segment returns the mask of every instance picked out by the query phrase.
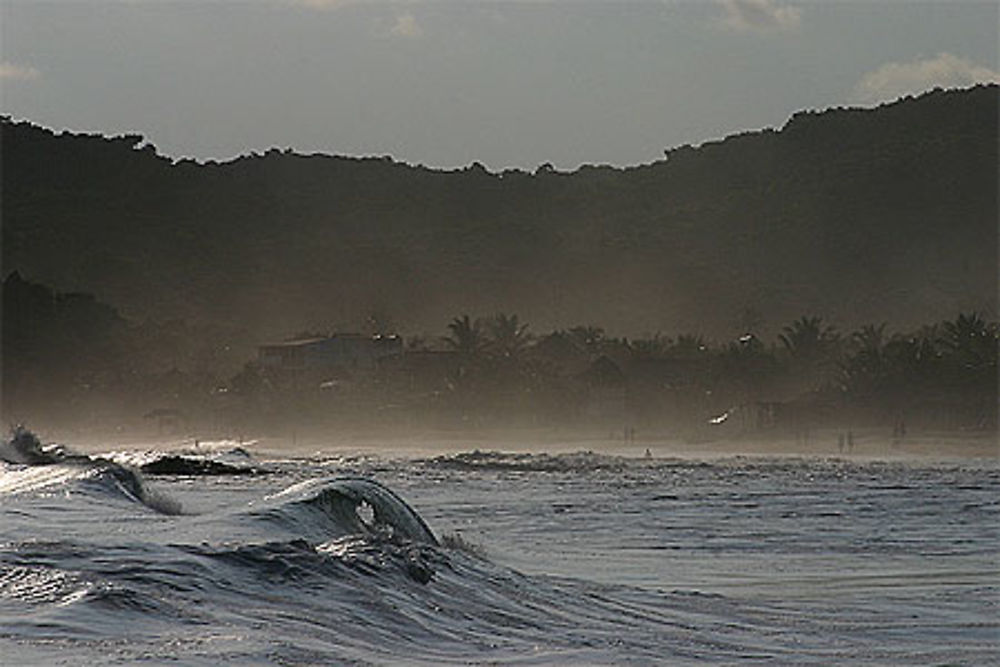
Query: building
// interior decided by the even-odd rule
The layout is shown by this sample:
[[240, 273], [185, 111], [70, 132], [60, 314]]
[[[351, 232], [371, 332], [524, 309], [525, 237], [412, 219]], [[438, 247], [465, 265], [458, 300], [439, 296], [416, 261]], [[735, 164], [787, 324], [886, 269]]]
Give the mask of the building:
[[359, 334], [347, 333], [323, 337], [309, 338], [262, 345], [258, 351], [258, 360], [262, 368], [274, 371], [308, 373], [360, 372], [369, 374], [375, 370], [381, 359], [402, 354], [402, 338], [396, 335], [383, 335], [367, 336]]

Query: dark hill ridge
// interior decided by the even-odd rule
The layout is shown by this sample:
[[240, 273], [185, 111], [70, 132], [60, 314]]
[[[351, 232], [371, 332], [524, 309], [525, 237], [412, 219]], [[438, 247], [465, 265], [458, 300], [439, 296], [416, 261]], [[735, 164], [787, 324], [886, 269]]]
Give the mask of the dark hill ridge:
[[616, 333], [697, 331], [721, 337], [734, 334], [750, 310], [774, 328], [804, 313], [818, 313], [847, 327], [866, 321], [890, 321], [900, 328], [978, 308], [995, 315], [997, 298], [998, 86], [956, 91], [937, 91], [870, 110], [843, 109], [795, 114], [783, 128], [735, 135], [719, 142], [667, 150], [665, 160], [628, 169], [585, 166], [570, 174], [551, 170], [488, 172], [476, 163], [462, 170], [442, 171], [398, 163], [389, 158], [354, 158], [272, 151], [223, 163], [176, 162], [158, 155], [138, 134], [115, 138], [54, 132], [5, 118], [2, 127], [3, 267], [61, 288], [93, 291], [131, 316], [182, 317], [197, 321], [237, 319], [266, 337], [308, 328], [355, 327], [373, 312], [389, 318], [404, 329], [437, 332], [457, 313], [517, 312], [537, 330], [597, 321]]

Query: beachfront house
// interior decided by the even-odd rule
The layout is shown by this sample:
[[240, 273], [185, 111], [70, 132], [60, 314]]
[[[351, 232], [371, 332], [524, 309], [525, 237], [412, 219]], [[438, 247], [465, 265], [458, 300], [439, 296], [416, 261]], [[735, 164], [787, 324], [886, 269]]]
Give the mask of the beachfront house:
[[261, 367], [273, 371], [292, 373], [372, 373], [377, 367], [380, 360], [401, 354], [403, 349], [402, 340], [398, 335], [378, 335], [370, 336], [352, 333], [340, 333], [325, 337], [306, 338], [262, 345], [258, 349], [258, 360]]

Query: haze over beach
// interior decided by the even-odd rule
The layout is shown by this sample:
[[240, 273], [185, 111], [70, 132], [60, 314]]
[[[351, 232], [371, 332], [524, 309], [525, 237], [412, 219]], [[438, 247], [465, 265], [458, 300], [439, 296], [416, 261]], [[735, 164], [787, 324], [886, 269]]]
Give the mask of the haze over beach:
[[0, 443], [0, 664], [178, 664], [1000, 664], [1000, 465], [998, 374], [1000, 274], [1000, 5], [994, 2], [799, 3], [768, 0], [677, 2], [263, 0], [215, 1], [0, 0], [0, 418], [9, 430]]

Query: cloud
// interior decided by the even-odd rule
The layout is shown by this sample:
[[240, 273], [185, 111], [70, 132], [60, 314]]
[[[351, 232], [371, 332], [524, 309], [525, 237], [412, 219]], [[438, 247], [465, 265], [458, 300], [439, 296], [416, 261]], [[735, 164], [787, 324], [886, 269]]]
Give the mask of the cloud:
[[864, 75], [854, 90], [854, 96], [859, 101], [871, 103], [894, 100], [907, 94], [917, 94], [937, 87], [946, 88], [965, 87], [980, 83], [1000, 83], [1000, 73], [951, 54], [943, 52], [932, 58], [919, 59], [905, 63], [889, 62]]
[[5, 61], [0, 63], [0, 80], [19, 80], [24, 81], [38, 79], [41, 73], [36, 68], [29, 66], [24, 66], [11, 63]]
[[780, 4], [774, 0], [720, 0], [725, 12], [722, 23], [728, 29], [739, 32], [760, 32], [787, 31], [797, 29], [801, 22], [802, 9], [796, 7]]
[[390, 30], [390, 34], [397, 36], [409, 38], [420, 38], [423, 34], [423, 30], [413, 15], [409, 13], [404, 13], [396, 17], [396, 22]]

